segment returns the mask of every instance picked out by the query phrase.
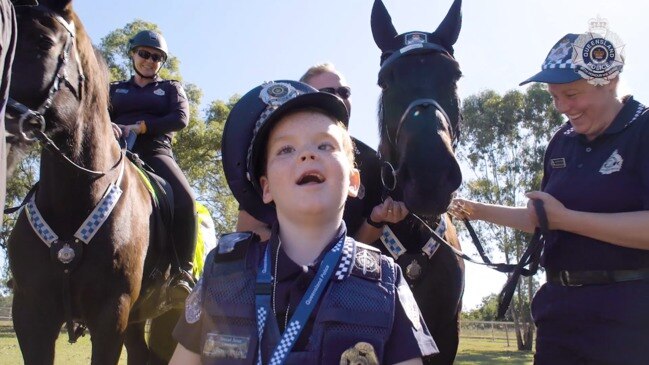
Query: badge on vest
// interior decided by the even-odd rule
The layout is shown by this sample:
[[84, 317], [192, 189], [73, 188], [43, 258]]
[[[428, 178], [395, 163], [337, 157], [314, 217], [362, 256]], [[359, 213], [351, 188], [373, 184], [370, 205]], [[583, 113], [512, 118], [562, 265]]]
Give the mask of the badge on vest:
[[166, 94], [164, 90], [160, 89], [155, 89], [153, 93], [156, 95], [160, 96], [164, 96]]
[[617, 148], [603, 164], [599, 171], [601, 174], [606, 175], [616, 172], [620, 171], [623, 163], [623, 158], [619, 154]]
[[246, 359], [247, 357], [250, 338], [251, 337], [227, 335], [216, 333], [208, 333], [203, 348], [203, 356], [212, 358], [231, 359]]
[[354, 258], [354, 264], [352, 270], [352, 274], [362, 277], [375, 280], [380, 280], [381, 276], [381, 269], [380, 252], [376, 252], [366, 248], [357, 245], [357, 251]]
[[566, 168], [566, 162], [565, 158], [554, 158], [550, 160], [550, 164], [551, 168], [555, 169], [559, 169]]
[[370, 343], [364, 342], [358, 342], [355, 346], [344, 351], [341, 357], [340, 362], [341, 365], [379, 365], [378, 358], [373, 347]]

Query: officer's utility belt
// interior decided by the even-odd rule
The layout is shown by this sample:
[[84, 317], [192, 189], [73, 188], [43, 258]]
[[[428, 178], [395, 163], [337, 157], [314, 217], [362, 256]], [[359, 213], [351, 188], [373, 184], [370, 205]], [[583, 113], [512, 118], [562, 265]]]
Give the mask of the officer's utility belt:
[[559, 271], [547, 270], [546, 273], [547, 282], [564, 286], [600, 285], [621, 282], [646, 280], [649, 281], [649, 267], [644, 269], [628, 270], [613, 270], [609, 271], [605, 270], [591, 271], [569, 271], [563, 270]]

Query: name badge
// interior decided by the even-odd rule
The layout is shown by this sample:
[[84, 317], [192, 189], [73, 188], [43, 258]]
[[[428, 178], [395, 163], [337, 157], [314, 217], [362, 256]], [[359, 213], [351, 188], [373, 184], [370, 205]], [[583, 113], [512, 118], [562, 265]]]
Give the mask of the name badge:
[[117, 89], [116, 88], [115, 93], [122, 94], [126, 94], [130, 91], [127, 89]]
[[246, 359], [247, 357], [250, 338], [251, 337], [227, 335], [216, 333], [208, 333], [203, 348], [203, 355], [206, 357], [228, 359]]
[[555, 158], [550, 160], [550, 166], [555, 169], [567, 168], [566, 167], [566, 162], [565, 158]]

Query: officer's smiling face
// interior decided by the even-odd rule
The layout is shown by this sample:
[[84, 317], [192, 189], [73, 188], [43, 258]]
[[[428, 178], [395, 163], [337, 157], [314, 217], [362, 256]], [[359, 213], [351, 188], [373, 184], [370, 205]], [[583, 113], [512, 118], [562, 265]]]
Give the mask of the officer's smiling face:
[[[132, 54], [133, 61], [134, 65], [139, 72], [145, 76], [150, 77], [154, 77], [162, 65], [163, 54], [158, 50], [154, 48], [146, 46], [141, 46], [134, 50]], [[139, 49], [145, 51], [149, 54], [148, 60], [142, 57], [138, 54]], [[155, 62], [151, 56], [152, 55], [156, 55], [159, 60]]]
[[[617, 79], [613, 80], [608, 85], [596, 86], [589, 84], [584, 78], [570, 83], [562, 84], [548, 84], [548, 90], [553, 98], [554, 104], [557, 110], [568, 118], [572, 126], [577, 133], [584, 134], [590, 141], [605, 131], [611, 123], [617, 111], [613, 106], [616, 102], [616, 91]], [[612, 111], [616, 112], [611, 116]]]
[[341, 219], [345, 201], [348, 195], [353, 196], [357, 193], [360, 182], [359, 171], [353, 168], [350, 156], [352, 147], [345, 137], [346, 131], [328, 116], [315, 111], [308, 110], [289, 114], [278, 121], [269, 135], [269, 140], [266, 152], [266, 174], [259, 179], [263, 192], [263, 199], [265, 203], [275, 202], [279, 218], [290, 216], [294, 221], [313, 218], [326, 220]]

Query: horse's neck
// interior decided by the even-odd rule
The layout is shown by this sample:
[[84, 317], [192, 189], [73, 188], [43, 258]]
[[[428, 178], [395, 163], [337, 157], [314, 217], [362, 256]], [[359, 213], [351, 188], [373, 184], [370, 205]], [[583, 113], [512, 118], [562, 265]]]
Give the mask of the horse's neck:
[[48, 202], [56, 206], [65, 206], [74, 203], [84, 206], [93, 206], [100, 200], [109, 184], [116, 181], [120, 169], [111, 169], [119, 159], [120, 150], [114, 138], [107, 114], [104, 118], [98, 115], [96, 120], [82, 121], [78, 128], [70, 135], [57, 138], [55, 142], [66, 156], [76, 164], [90, 170], [106, 172], [104, 176], [94, 176], [81, 170], [66, 161], [55, 152], [44, 148], [41, 157], [41, 164], [38, 202], [43, 203]]

